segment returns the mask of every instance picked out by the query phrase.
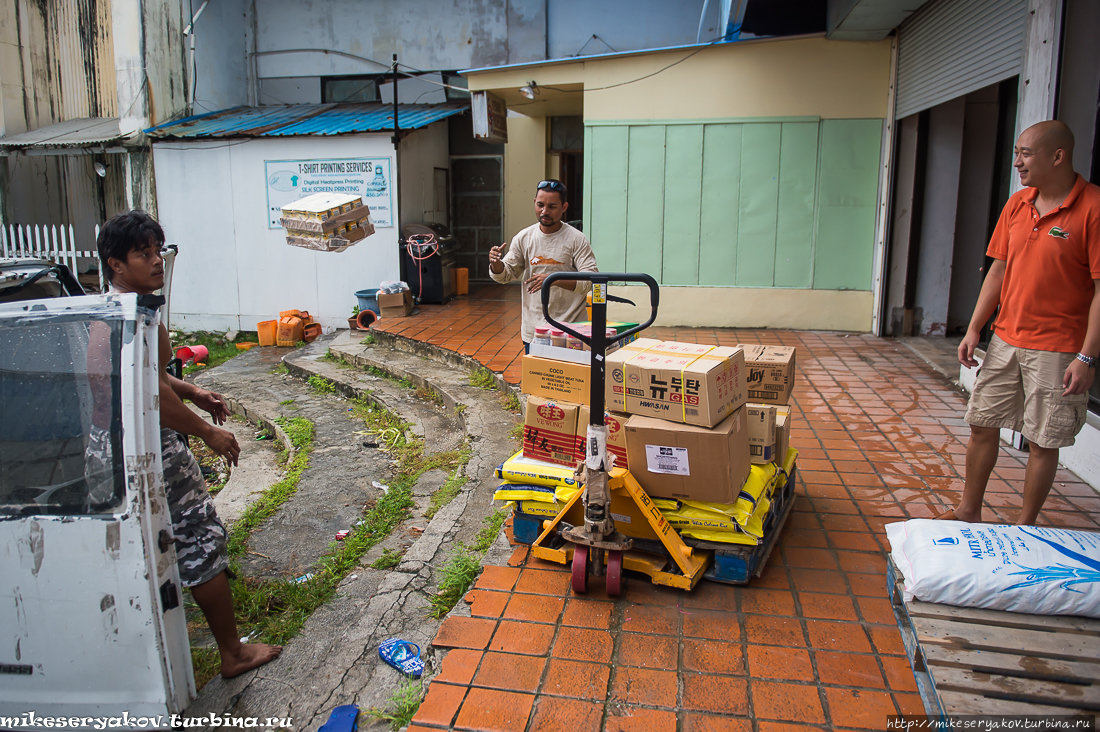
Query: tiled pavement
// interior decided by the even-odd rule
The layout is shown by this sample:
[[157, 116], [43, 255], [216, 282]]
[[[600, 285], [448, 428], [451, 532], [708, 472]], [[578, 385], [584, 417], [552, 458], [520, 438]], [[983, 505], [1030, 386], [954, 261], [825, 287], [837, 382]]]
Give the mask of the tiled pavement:
[[[654, 337], [709, 343], [766, 342], [798, 346], [792, 445], [800, 450], [796, 507], [761, 578], [742, 588], [703, 582], [691, 594], [653, 586], [642, 576], [627, 576], [622, 598], [608, 602], [597, 579], [586, 597], [571, 595], [566, 568], [537, 561], [518, 547], [509, 567], [488, 567], [467, 597], [471, 616], [446, 619], [433, 645], [449, 649], [409, 732], [446, 728], [465, 730], [680, 730], [753, 730], [757, 732], [819, 728], [884, 729], [887, 716], [924, 714], [885, 591], [885, 523], [934, 515], [954, 504], [959, 495], [968, 429], [962, 419], [965, 397], [898, 343], [865, 335], [816, 332], [654, 328]], [[489, 289], [470, 299], [435, 308], [423, 307], [420, 316], [380, 323], [385, 329], [470, 354], [509, 377], [518, 370], [518, 302]], [[1098, 530], [1100, 494], [1061, 469], [1039, 523]], [[1011, 522], [1018, 510], [1025, 456], [1004, 446], [986, 498], [985, 519]]]

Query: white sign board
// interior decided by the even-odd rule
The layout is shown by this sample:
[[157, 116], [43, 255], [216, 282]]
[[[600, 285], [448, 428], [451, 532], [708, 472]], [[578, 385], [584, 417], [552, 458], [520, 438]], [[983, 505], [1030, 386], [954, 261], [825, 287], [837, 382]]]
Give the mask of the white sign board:
[[361, 196], [364, 204], [370, 208], [371, 217], [376, 228], [393, 227], [393, 184], [390, 158], [348, 158], [344, 159], [265, 161], [268, 227], [272, 229], [280, 228], [281, 207], [315, 193], [346, 193]]
[[478, 91], [471, 94], [471, 106], [473, 134], [476, 139], [492, 143], [507, 143], [507, 107], [503, 99], [486, 91]]

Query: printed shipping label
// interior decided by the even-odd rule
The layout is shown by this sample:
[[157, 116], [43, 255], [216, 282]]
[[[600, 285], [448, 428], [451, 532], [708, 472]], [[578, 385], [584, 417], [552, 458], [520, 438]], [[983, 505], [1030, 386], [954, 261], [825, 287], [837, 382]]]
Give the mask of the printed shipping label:
[[649, 472], [654, 473], [681, 475], [689, 476], [688, 450], [685, 448], [654, 445], [646, 444], [647, 465]]
[[611, 513], [612, 518], [617, 522], [629, 524], [632, 523], [630, 516], [615, 513]]

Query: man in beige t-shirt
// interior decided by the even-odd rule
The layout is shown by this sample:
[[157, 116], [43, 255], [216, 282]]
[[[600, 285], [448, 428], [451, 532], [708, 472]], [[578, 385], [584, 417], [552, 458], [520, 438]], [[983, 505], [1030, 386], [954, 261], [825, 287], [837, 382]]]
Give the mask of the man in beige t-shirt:
[[[518, 279], [523, 279], [521, 296], [522, 310], [522, 338], [526, 351], [534, 336], [534, 328], [544, 322], [540, 292], [546, 276], [554, 272], [598, 272], [597, 263], [586, 235], [561, 221], [568, 208], [566, 187], [558, 180], [543, 180], [538, 185], [534, 202], [538, 223], [522, 230], [513, 239], [505, 254], [506, 244], [490, 249], [490, 274], [495, 281], [505, 283]], [[575, 280], [557, 280], [551, 289], [549, 312], [557, 322], [575, 322], [585, 320], [585, 299], [591, 283]]]

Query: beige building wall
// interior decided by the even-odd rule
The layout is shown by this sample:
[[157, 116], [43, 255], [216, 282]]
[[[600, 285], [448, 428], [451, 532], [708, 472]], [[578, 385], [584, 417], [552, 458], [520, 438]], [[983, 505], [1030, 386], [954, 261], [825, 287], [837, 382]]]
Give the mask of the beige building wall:
[[[552, 170], [546, 159], [548, 115], [583, 114], [586, 124], [690, 120], [815, 119], [870, 119], [886, 117], [890, 82], [890, 42], [844, 42], [815, 37], [786, 40], [752, 41], [695, 49], [643, 53], [616, 58], [542, 64], [469, 74], [470, 90], [490, 89], [527, 117], [508, 118], [509, 140], [505, 155], [505, 225], [509, 237], [534, 220], [531, 208], [532, 186], [537, 175]], [[662, 286], [659, 325], [784, 328], [867, 331], [872, 327], [873, 293], [869, 291], [775, 288]], [[642, 290], [622, 288], [643, 307], [611, 306], [609, 316], [622, 320], [644, 320], [648, 315], [648, 297]], [[543, 88], [533, 104], [519, 95], [517, 89], [533, 80], [541, 87], [584, 90], [582, 94]], [[654, 76], [621, 86], [614, 86], [657, 72]]]

